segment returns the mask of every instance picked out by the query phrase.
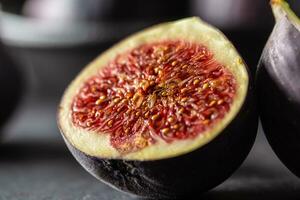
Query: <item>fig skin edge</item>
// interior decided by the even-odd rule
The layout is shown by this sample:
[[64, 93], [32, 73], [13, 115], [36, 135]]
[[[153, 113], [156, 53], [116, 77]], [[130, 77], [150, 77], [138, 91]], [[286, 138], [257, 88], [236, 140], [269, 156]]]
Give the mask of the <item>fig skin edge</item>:
[[256, 77], [259, 103], [260, 117], [265, 134], [272, 148], [281, 161], [296, 175], [300, 178], [300, 157], [296, 155], [300, 150], [300, 128], [299, 124], [300, 120], [300, 21], [290, 8], [286, 2], [282, 0], [273, 0], [271, 3], [273, 12], [276, 19], [276, 23], [262, 54], [259, 64]]
[[[256, 100], [252, 81], [247, 67], [243, 65], [247, 71], [248, 81], [245, 97], [240, 108], [236, 108], [237, 110], [232, 120], [227, 123], [223, 129], [193, 150], [178, 155], [155, 159], [144, 160], [113, 158], [102, 157], [90, 155], [79, 149], [70, 141], [63, 127], [64, 120], [60, 114], [64, 108], [61, 103], [58, 112], [58, 125], [64, 139], [69, 149], [78, 162], [95, 177], [118, 190], [141, 197], [154, 198], [179, 198], [204, 192], [218, 185], [231, 175], [241, 164], [248, 154], [254, 142], [256, 136], [258, 119], [256, 108]], [[162, 24], [146, 30], [147, 31], [166, 25]], [[99, 63], [93, 62], [90, 67]], [[193, 17], [193, 20], [199, 20]], [[67, 97], [65, 95], [62, 101]], [[117, 45], [113, 48], [119, 47]], [[231, 46], [228, 48], [235, 48]], [[77, 81], [83, 81], [78, 79]]]

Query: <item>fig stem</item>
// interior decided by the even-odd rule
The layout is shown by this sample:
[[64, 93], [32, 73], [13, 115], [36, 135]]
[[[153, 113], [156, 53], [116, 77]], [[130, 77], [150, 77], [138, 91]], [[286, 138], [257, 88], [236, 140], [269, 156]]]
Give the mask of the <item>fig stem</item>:
[[284, 0], [271, 0], [270, 3], [272, 8], [273, 14], [275, 18], [276, 22], [280, 20], [283, 17], [287, 17], [300, 31], [300, 20], [299, 18], [290, 7], [288, 3]]

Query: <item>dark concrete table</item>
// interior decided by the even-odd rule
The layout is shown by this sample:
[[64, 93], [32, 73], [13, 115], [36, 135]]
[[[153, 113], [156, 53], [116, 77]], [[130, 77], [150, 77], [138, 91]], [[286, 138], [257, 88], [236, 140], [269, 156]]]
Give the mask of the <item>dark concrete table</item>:
[[[0, 200], [129, 200], [134, 198], [115, 191], [107, 186], [98, 181], [86, 172], [73, 158], [66, 148], [56, 126], [55, 117], [56, 105], [59, 100], [37, 100], [33, 98], [26, 98], [22, 103], [10, 122], [3, 130], [5, 137], [3, 142], [0, 146]], [[238, 171], [230, 178], [222, 184], [206, 194], [200, 196], [194, 199], [241, 199], [245, 200], [250, 199], [300, 199], [300, 180], [293, 175], [285, 168], [274, 154], [268, 145], [261, 131], [260, 132], [254, 147], [247, 159]]]

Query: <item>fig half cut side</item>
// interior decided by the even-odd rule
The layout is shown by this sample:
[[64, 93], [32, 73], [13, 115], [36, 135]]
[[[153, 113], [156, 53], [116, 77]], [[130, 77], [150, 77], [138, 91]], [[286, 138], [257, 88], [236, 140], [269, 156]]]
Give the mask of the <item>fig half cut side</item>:
[[257, 74], [257, 80], [260, 116], [263, 128], [267, 138], [274, 151], [283, 163], [295, 174], [300, 178], [300, 157], [296, 154], [300, 153], [300, 102], [300, 20], [285, 1], [281, 0], [272, 0], [271, 5], [276, 21], [274, 28], [265, 47], [259, 63]]
[[97, 178], [119, 190], [143, 197], [156, 198], [174, 198], [206, 191], [218, 185], [232, 174], [243, 161], [252, 147], [257, 132], [257, 115], [253, 87], [246, 64], [233, 46], [220, 31], [197, 18], [193, 17], [151, 27], [127, 38], [106, 51], [84, 69], [70, 85], [65, 92], [58, 110], [58, 124], [62, 134], [71, 152], [84, 168]]

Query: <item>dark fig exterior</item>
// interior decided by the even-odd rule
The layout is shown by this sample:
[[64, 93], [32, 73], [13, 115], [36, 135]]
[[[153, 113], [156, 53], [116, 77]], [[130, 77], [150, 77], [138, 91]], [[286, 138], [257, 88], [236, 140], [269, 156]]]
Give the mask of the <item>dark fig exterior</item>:
[[274, 151], [283, 163], [294, 173], [300, 178], [300, 158], [298, 155], [300, 152], [300, 71], [300, 34], [299, 27], [297, 28], [285, 14], [277, 19], [276, 24], [262, 54], [257, 73], [257, 82], [260, 116], [263, 128], [267, 138]]
[[197, 195], [210, 189], [218, 185], [228, 178], [241, 164], [248, 154], [254, 142], [256, 136], [258, 120], [254, 90], [252, 82], [248, 86], [247, 96], [243, 105], [233, 121], [213, 140], [204, 146], [189, 153], [165, 159], [145, 161], [141, 161], [114, 159], [106, 159], [90, 156], [72, 146], [67, 138], [63, 137], [73, 155], [82, 166], [94, 176], [109, 185], [121, 191], [141, 197], [160, 199], [174, 199]]

